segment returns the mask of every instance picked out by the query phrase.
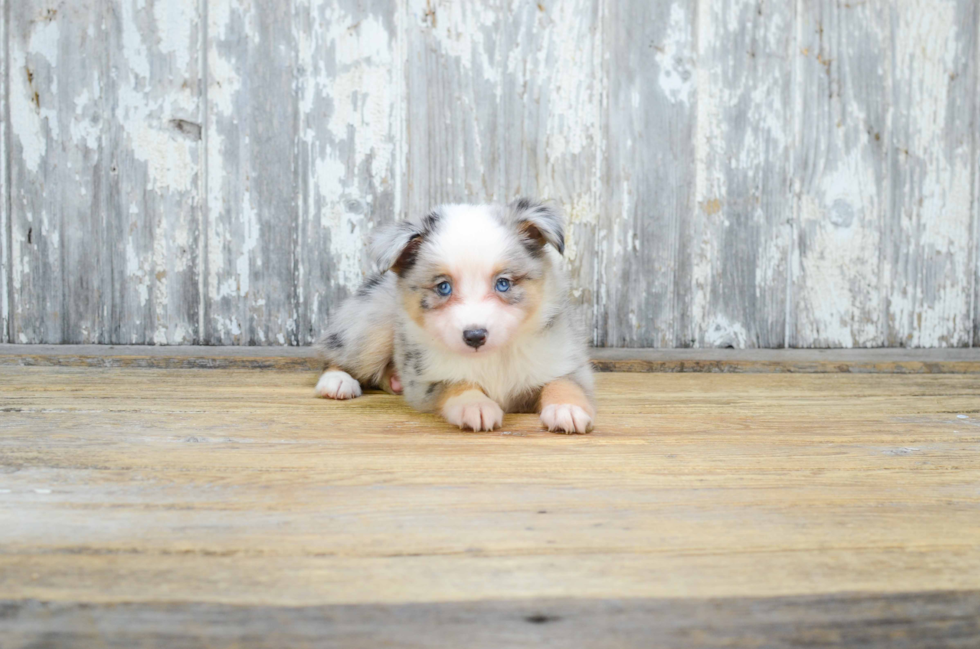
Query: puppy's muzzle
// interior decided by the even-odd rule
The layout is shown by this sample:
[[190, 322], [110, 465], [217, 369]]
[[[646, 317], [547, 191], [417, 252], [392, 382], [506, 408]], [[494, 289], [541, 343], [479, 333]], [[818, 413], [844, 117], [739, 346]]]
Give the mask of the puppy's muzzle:
[[476, 349], [485, 344], [488, 333], [486, 329], [468, 329], [463, 332], [463, 339], [467, 345]]

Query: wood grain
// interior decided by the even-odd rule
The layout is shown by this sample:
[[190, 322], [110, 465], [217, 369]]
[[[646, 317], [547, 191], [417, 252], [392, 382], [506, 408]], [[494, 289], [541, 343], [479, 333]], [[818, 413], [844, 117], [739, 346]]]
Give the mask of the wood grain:
[[[885, 293], [888, 300], [888, 344], [916, 346], [969, 346], [972, 326], [960, 315], [969, 310], [973, 287], [969, 274], [961, 271], [973, 248], [973, 195], [970, 188], [977, 162], [974, 134], [977, 128], [978, 23], [980, 8], [973, 0], [945, 0], [941, 2], [902, 2], [893, 7], [892, 77], [890, 90], [892, 107], [889, 160], [892, 196], [888, 211], [888, 238], [884, 253], [891, 282]], [[922, 20], [925, 8], [930, 12], [930, 20]]]
[[197, 0], [140, 3], [118, 0], [111, 2], [74, 3], [70, 6], [44, 1], [20, 3], [13, 10], [12, 74], [10, 89], [12, 139], [10, 257], [6, 267], [12, 276], [10, 337], [20, 342], [189, 343], [197, 341], [197, 246], [200, 203], [197, 187], [201, 114]]
[[374, 227], [447, 201], [505, 201], [522, 194], [552, 198], [570, 215], [567, 257], [575, 303], [599, 347], [967, 347], [980, 344], [980, 13], [974, 0], [868, 2], [735, 0], [485, 2], [477, 5], [439, 0], [256, 0], [88, 0], [65, 4], [53, 0], [4, 1], [0, 141], [0, 341], [16, 343], [307, 345], [317, 338], [332, 310], [370, 269], [364, 246]]
[[208, 2], [207, 53], [208, 76], [207, 115], [208, 212], [206, 242], [207, 267], [204, 341], [210, 344], [297, 344], [296, 283], [298, 229], [298, 171], [295, 163], [299, 118], [296, 85], [296, 44], [294, 2], [249, 2], [245, 0], [214, 0]]
[[9, 74], [8, 61], [7, 0], [0, 0], [0, 342], [9, 343], [9, 318], [10, 308], [9, 285], [10, 276], [9, 247], [10, 225], [9, 217], [8, 162], [9, 157], [8, 146], [9, 117], [7, 83]]
[[[608, 624], [614, 599], [636, 614], [648, 606], [691, 612], [677, 600], [738, 612], [747, 625], [777, 622], [796, 626], [844, 624], [850, 606], [870, 638], [885, 632], [893, 595], [916, 603], [905, 611], [935, 623], [938, 640], [951, 640], [976, 608], [980, 562], [977, 482], [980, 478], [980, 388], [974, 376], [626, 374], [598, 376], [599, 418], [592, 436], [560, 436], [543, 432], [533, 415], [507, 416], [503, 430], [484, 434], [461, 433], [436, 417], [412, 412], [401, 399], [377, 392], [347, 403], [313, 399], [314, 373], [27, 367], [0, 373], [0, 513], [17, 524], [0, 526], [0, 596], [8, 619], [28, 637], [49, 609], [69, 632], [81, 603], [120, 631], [126, 628], [112, 612], [118, 605], [138, 612], [130, 629], [145, 635], [154, 615], [170, 616], [207, 633], [214, 608], [188, 609], [187, 605], [254, 607], [259, 621], [286, 607], [362, 606], [368, 620], [397, 605], [430, 605], [427, 615], [451, 615], [442, 605], [501, 601], [499, 613], [478, 607], [471, 615], [488, 629], [501, 614], [548, 615], [566, 599], [571, 617], [594, 601]], [[745, 631], [722, 612], [721, 630]], [[359, 614], [327, 610], [349, 622]], [[543, 610], [526, 612], [525, 604], [540, 601]]]
[[[811, 350], [789, 349], [769, 350], [595, 348], [591, 350], [591, 364], [598, 372], [628, 372], [801, 373], [926, 374], [980, 374], [980, 349], [927, 349]], [[161, 346], [51, 345], [0, 345], [0, 367], [73, 367], [183, 369], [263, 369], [317, 373], [322, 370], [322, 362], [311, 347]]]
[[103, 15], [96, 0], [83, 0], [66, 5], [48, 0], [27, 0], [9, 5], [9, 92], [10, 156], [10, 237], [13, 311], [10, 315], [10, 339], [22, 343], [57, 342], [89, 343], [106, 342], [106, 314], [104, 297], [110, 294], [109, 263], [104, 232], [106, 227], [108, 163], [103, 134], [108, 125], [104, 102], [106, 43], [102, 35]]
[[304, 345], [313, 343], [321, 334], [331, 311], [360, 285], [368, 273], [374, 270], [367, 253], [367, 242], [374, 228], [402, 215], [399, 109], [403, 111], [402, 82], [397, 76], [404, 65], [399, 60], [396, 3], [390, 0], [369, 3], [350, 1], [308, 0], [295, 3], [295, 38], [298, 54], [299, 141], [298, 145], [299, 201], [298, 252], [296, 281], [297, 341]]
[[698, 347], [787, 347], [785, 336], [793, 206], [791, 191], [796, 84], [794, 80], [796, 3], [747, 0], [727, 0], [698, 4], [698, 85], [696, 159], [697, 181], [691, 233], [693, 265], [686, 291], [692, 324], [689, 340]]
[[109, 294], [103, 296], [106, 320], [102, 334], [104, 342], [130, 344], [189, 344], [199, 342], [199, 235], [204, 202], [202, 192], [203, 62], [201, 58], [201, 18], [199, 0], [113, 0], [105, 5], [105, 52], [108, 74], [104, 86], [107, 127], [104, 136], [108, 167], [107, 183], [106, 248], [109, 252]]
[[605, 73], [610, 105], [604, 122], [605, 136], [604, 204], [597, 232], [596, 329], [595, 344], [606, 346], [684, 347], [693, 344], [688, 337], [691, 295], [686, 280], [691, 274], [691, 252], [695, 236], [690, 217], [694, 209], [696, 113], [697, 97], [696, 3], [692, 1], [651, 3], [638, 0], [634, 2], [610, 3], [605, 23], [605, 45], [609, 53]]
[[873, 594], [719, 599], [626, 599], [596, 600], [570, 599], [489, 601], [457, 603], [283, 607], [240, 606], [216, 604], [148, 603], [99, 606], [72, 603], [0, 602], [10, 649], [35, 646], [85, 648], [207, 647], [211, 648], [264, 647], [462, 647], [479, 648], [552, 646], [646, 648], [655, 636], [656, 646], [669, 649], [787, 647], [839, 646], [878, 649], [975, 646], [980, 639], [980, 593], [973, 591], [886, 595]]
[[794, 331], [790, 345], [879, 347], [885, 343], [886, 282], [883, 255], [888, 243], [882, 230], [889, 204], [889, 107], [886, 72], [891, 32], [876, 6], [866, 3], [846, 7], [830, 0], [803, 3], [798, 60], [801, 92], [796, 186], [798, 199], [797, 243], [795, 252]]

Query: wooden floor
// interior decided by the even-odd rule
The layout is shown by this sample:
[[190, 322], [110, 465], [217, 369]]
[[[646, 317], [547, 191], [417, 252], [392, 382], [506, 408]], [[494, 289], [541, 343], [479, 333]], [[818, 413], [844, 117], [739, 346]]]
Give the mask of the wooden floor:
[[764, 646], [980, 647], [980, 375], [724, 374], [600, 374], [598, 429], [587, 437], [543, 433], [532, 415], [509, 415], [501, 431], [464, 434], [431, 416], [414, 413], [398, 398], [375, 392], [349, 403], [312, 399], [315, 374], [295, 371], [0, 366], [0, 647], [277, 647]]

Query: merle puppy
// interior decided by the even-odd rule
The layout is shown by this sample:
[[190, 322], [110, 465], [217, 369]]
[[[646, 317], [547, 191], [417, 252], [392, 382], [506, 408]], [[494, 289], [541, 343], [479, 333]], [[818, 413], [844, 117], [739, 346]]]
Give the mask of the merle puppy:
[[372, 253], [382, 272], [369, 278], [356, 294], [341, 304], [319, 346], [327, 367], [316, 385], [317, 396], [347, 400], [361, 395], [361, 383], [404, 396], [419, 411], [437, 412], [454, 425], [478, 431], [500, 427], [505, 412], [537, 412], [548, 431], [585, 434], [592, 429], [595, 414], [592, 376], [584, 333], [573, 323], [568, 306], [568, 287], [559, 256], [564, 252], [564, 230], [562, 214], [550, 205], [522, 199], [508, 205], [443, 205], [424, 217], [397, 223], [382, 230], [373, 240]]

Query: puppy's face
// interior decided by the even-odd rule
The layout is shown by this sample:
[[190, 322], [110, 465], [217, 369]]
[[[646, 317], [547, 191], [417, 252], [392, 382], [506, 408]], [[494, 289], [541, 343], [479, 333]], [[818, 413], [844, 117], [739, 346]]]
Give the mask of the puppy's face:
[[507, 207], [480, 205], [449, 205], [438, 209], [414, 225], [391, 267], [400, 277], [399, 285], [402, 305], [408, 315], [440, 345], [459, 354], [488, 354], [503, 347], [523, 329], [534, 324], [543, 298], [546, 246], [552, 239], [556, 248], [563, 247], [560, 216], [550, 208], [524, 200]]

